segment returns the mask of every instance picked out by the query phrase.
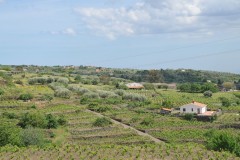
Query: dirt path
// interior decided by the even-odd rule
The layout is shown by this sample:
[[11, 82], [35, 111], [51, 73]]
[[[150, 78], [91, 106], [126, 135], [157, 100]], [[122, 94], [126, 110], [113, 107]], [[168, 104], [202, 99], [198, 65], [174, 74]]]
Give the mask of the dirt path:
[[[138, 135], [147, 137], [149, 138], [156, 143], [166, 143], [148, 134], [138, 130], [132, 127], [127, 125], [115, 120], [110, 118], [113, 123], [120, 125], [127, 129], [130, 129], [136, 132]], [[87, 109], [87, 111], [92, 113], [100, 117], [105, 117], [105, 116], [101, 114]]]

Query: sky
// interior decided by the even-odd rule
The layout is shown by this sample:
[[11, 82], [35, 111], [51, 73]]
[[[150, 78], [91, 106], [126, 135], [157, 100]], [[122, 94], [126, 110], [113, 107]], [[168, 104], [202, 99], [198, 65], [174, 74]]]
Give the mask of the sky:
[[39, 1], [35, 0], [0, 0], [0, 64], [9, 65], [20, 65], [24, 64], [31, 65], [86, 65], [117, 68], [156, 69], [176, 69], [180, 68], [202, 70], [207, 70], [240, 73], [240, 0], [120, 0], [43, 0]]

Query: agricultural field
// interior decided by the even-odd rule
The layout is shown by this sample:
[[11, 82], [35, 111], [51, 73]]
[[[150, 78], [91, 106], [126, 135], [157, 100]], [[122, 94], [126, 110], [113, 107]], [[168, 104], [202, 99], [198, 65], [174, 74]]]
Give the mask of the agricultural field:
[[[33, 159], [39, 160], [56, 159], [60, 160], [69, 159], [144, 159], [184, 159], [188, 160], [195, 159], [217, 159], [230, 160], [240, 159], [240, 155], [238, 151], [234, 150], [220, 149], [211, 149], [208, 142], [211, 141], [210, 133], [226, 133], [240, 139], [239, 135], [240, 117], [239, 92], [219, 92], [213, 93], [212, 97], [206, 97], [201, 93], [185, 93], [171, 89], [161, 89], [157, 88], [153, 89], [131, 90], [122, 87], [123, 84], [132, 81], [119, 78], [109, 78], [93, 75], [85, 75], [78, 78], [76, 74], [56, 73], [32, 73], [25, 72], [12, 75], [9, 79], [9, 85], [4, 83], [0, 85], [0, 119], [2, 122], [0, 128], [6, 129], [10, 125], [17, 129], [12, 131], [21, 134], [18, 143], [11, 143], [12, 135], [8, 132], [0, 133], [0, 159], [6, 160]], [[174, 115], [161, 115], [160, 110], [162, 107], [173, 108], [178, 112], [180, 106], [190, 103], [194, 100], [202, 103], [207, 104], [209, 110], [214, 110], [221, 109], [223, 113], [214, 120], [205, 122], [195, 120], [187, 120], [182, 117]], [[42, 132], [43, 139], [41, 145], [38, 137], [33, 136], [34, 131]], [[226, 97], [229, 101], [230, 106], [223, 106], [221, 97]], [[5, 144], [2, 137], [10, 135], [9, 142]], [[25, 135], [29, 135], [32, 139], [27, 139]], [[29, 118], [32, 122], [28, 122]]]

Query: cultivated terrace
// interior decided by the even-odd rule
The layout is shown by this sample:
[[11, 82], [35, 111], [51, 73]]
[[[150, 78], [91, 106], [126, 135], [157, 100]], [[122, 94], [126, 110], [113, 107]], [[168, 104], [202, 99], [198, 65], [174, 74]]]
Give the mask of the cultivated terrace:
[[[68, 159], [72, 160], [85, 159], [100, 160], [98, 159], [127, 160], [143, 159], [190, 160], [214, 159], [231, 160], [240, 159], [240, 75], [207, 71], [183, 70], [146, 70], [116, 69], [88, 66], [6, 66], [0, 65], [0, 159], [7, 160], [47, 160], [51, 159], [62, 160]], [[194, 102], [198, 102], [207, 106], [206, 112], [220, 113], [204, 117], [202, 121], [198, 113], [181, 112], [180, 107]], [[161, 112], [164, 108], [168, 112]]]

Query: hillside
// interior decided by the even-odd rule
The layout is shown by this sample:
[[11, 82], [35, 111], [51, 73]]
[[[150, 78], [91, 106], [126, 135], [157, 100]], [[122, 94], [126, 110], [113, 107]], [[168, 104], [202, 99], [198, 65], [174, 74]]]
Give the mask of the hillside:
[[26, 71], [30, 73], [55, 74], [66, 74], [95, 75], [99, 76], [102, 75], [106, 75], [111, 77], [122, 78], [138, 82], [147, 82], [156, 83], [160, 82], [171, 83], [179, 83], [194, 82], [198, 82], [203, 83], [201, 82], [211, 81], [214, 83], [218, 83], [218, 81], [227, 81], [231, 82], [240, 80], [240, 74], [229, 73], [223, 72], [207, 71], [187, 69], [183, 69], [173, 70], [169, 69], [163, 70], [164, 69], [158, 70], [146, 70], [126, 69], [122, 69], [106, 68], [90, 66], [55, 66], [51, 67], [47, 66], [32, 66], [34, 65], [29, 66], [25, 65], [21, 66], [6, 66], [0, 65], [0, 72], [7, 72], [19, 72]]
[[[240, 159], [239, 149], [240, 103], [240, 92], [217, 92], [208, 97], [204, 96], [203, 93], [187, 93], [172, 89], [157, 87], [148, 82], [203, 82], [207, 80], [220, 79], [227, 82], [232, 82], [240, 79], [239, 75], [234, 74], [203, 71], [181, 70], [144, 71], [124, 69], [108, 69], [92, 67], [56, 66], [52, 67], [46, 66], [1, 66], [0, 83], [0, 159], [6, 160], [13, 159], [80, 159], [168, 159]], [[189, 119], [178, 113], [181, 106], [192, 102], [193, 100], [207, 105], [209, 111], [221, 110], [223, 114], [217, 117], [211, 117], [204, 121], [200, 121], [195, 118]], [[132, 82], [132, 77], [142, 75], [142, 81], [151, 87], [139, 90], [133, 90], [126, 88], [125, 84]], [[174, 108], [174, 113], [167, 115], [159, 114], [162, 108]], [[220, 141], [216, 144], [214, 140], [220, 136], [226, 138], [225, 142]], [[159, 75], [155, 72], [164, 74], [164, 81], [158, 79]], [[148, 77], [149, 72], [152, 77]]]

